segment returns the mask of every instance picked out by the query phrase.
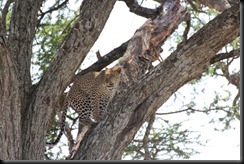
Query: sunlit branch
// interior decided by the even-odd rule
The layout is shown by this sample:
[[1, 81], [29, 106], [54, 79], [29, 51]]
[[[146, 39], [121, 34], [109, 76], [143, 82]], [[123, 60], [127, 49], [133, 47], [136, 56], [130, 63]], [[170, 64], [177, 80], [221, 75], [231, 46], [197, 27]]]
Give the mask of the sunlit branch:
[[76, 76], [80, 76], [85, 74], [91, 71], [99, 71], [113, 62], [123, 56], [126, 50], [127, 46], [129, 42], [130, 41], [128, 41], [124, 43], [118, 47], [114, 49], [107, 54], [103, 56], [100, 57], [99, 60], [87, 68], [78, 73]]

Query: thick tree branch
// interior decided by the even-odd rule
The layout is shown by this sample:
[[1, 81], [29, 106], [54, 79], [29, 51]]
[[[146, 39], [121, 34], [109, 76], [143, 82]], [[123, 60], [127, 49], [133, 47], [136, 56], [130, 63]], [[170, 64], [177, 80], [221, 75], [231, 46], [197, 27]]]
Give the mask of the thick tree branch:
[[[89, 130], [74, 158], [75, 159], [120, 159], [124, 149], [133, 138], [135, 134], [148, 117], [152, 114], [164, 103], [165, 103], [172, 94], [189, 81], [201, 75], [209, 65], [210, 61], [217, 52], [223, 47], [238, 37], [240, 33], [240, 6], [235, 6], [226, 10], [221, 14], [215, 18], [193, 35], [183, 47], [178, 49], [162, 62], [137, 81], [126, 90], [134, 94], [129, 94], [124, 90], [120, 90], [121, 93], [115, 97], [113, 103], [110, 104], [111, 112], [107, 119], [101, 122], [95, 127]], [[133, 57], [131, 56], [131, 60], [133, 61]], [[107, 136], [112, 136], [108, 138]], [[105, 154], [101, 152], [106, 152]]]
[[114, 49], [107, 54], [103, 56], [96, 62], [87, 68], [78, 73], [76, 76], [81, 76], [89, 72], [94, 71], [98, 71], [102, 70], [102, 69], [123, 56], [126, 50], [127, 46], [129, 42], [130, 41], [127, 41], [125, 42], [118, 47]]
[[[97, 1], [89, 0], [83, 0], [82, 3], [79, 17], [76, 21], [72, 29], [62, 44], [55, 57], [51, 63], [50, 66], [44, 74], [42, 78], [36, 88], [33, 92], [30, 103], [26, 120], [28, 120], [27, 124], [25, 125], [26, 129], [26, 138], [28, 139], [28, 143], [26, 143], [25, 147], [30, 153], [26, 153], [27, 156], [26, 159], [42, 159], [41, 155], [43, 151], [44, 147], [44, 141], [45, 131], [52, 112], [56, 106], [55, 102], [58, 102], [59, 98], [62, 94], [66, 87], [70, 82], [76, 71], [95, 42], [100, 34], [112, 10], [116, 0], [101, 0]], [[34, 143], [39, 143], [43, 141], [43, 145], [39, 145]], [[33, 135], [37, 137], [32, 138]]]
[[151, 9], [143, 7], [138, 4], [137, 0], [121, 0], [119, 1], [124, 1], [129, 8], [131, 12], [132, 12], [140, 16], [147, 18], [155, 18], [158, 14], [158, 9]]
[[240, 119], [240, 89], [238, 89], [238, 92], [234, 99], [232, 104], [234, 113], [234, 115], [239, 121]]

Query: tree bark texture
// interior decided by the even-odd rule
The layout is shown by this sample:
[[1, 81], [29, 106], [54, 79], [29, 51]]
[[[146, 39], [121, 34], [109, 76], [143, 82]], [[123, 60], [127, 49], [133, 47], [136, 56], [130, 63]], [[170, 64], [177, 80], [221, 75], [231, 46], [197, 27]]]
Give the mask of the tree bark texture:
[[[120, 60], [119, 65], [123, 67], [122, 78], [117, 95], [109, 107], [111, 111], [107, 118], [96, 126], [89, 129], [81, 143], [73, 159], [83, 159], [90, 160], [120, 159], [124, 149], [147, 118], [152, 114], [178, 89], [188, 81], [199, 76], [209, 64], [212, 57], [224, 46], [239, 36], [240, 24], [239, 6], [234, 6], [226, 10], [193, 35], [190, 39], [156, 67], [149, 70], [151, 62], [157, 60], [158, 49], [184, 18], [186, 11], [178, 1], [166, 0], [159, 15], [154, 19], [150, 19], [139, 29], [135, 33], [128, 44], [124, 57]], [[22, 159], [35, 160], [40, 160], [44, 159], [45, 136], [48, 122], [54, 109], [60, 108], [57, 103], [76, 71], [99, 36], [115, 4], [116, 0], [83, 0], [80, 10], [80, 14], [72, 29], [63, 42], [49, 67], [44, 73], [40, 81], [34, 87], [31, 83], [30, 68], [32, 52], [33, 40], [37, 23], [37, 14], [44, 0], [14, 0], [12, 14], [10, 21], [10, 27], [5, 32], [4, 25], [0, 24], [0, 146], [0, 160], [18, 160]]]
[[10, 53], [9, 53], [7, 44], [6, 43], [6, 38], [0, 33], [0, 110], [0, 142], [1, 148], [0, 155], [1, 159], [7, 159], [12, 160], [17, 159], [21, 159], [22, 152], [21, 147], [21, 118], [20, 108], [21, 102], [20, 98], [19, 87], [18, 89], [19, 83], [17, 77], [17, 70], [12, 61], [10, 57]]
[[30, 90], [31, 84], [30, 67], [32, 51], [32, 42], [34, 37], [35, 31], [35, 26], [37, 15], [38, 10], [42, 2], [41, 0], [36, 1], [32, 0], [25, 0], [21, 1], [17, 1], [14, 3], [9, 31], [9, 36], [6, 40], [6, 31], [1, 29], [2, 45], [1, 49], [0, 80], [1, 92], [0, 97], [1, 103], [0, 107], [1, 118], [3, 118], [1, 134], [0, 136], [3, 137], [0, 142], [1, 147], [0, 156], [3, 159], [22, 159], [22, 152], [23, 154], [22, 146], [23, 140], [22, 136], [23, 132], [23, 112], [26, 107]]
[[[193, 35], [184, 45], [180, 46], [166, 59], [146, 74], [140, 64], [141, 63], [138, 54], [142, 54], [148, 51], [148, 46], [141, 46], [144, 44], [148, 45], [154, 36], [155, 29], [159, 36], [156, 40], [163, 41], [163, 37], [166, 37], [169, 31], [159, 31], [165, 28], [152, 28], [160, 25], [160, 21], [156, 21], [152, 24], [148, 21], [137, 31], [128, 46], [125, 56], [120, 63], [124, 69], [121, 86], [119, 92], [110, 105], [111, 112], [105, 120], [89, 130], [82, 141], [78, 150], [73, 159], [94, 160], [120, 160], [124, 149], [133, 138], [136, 133], [141, 126], [163, 103], [167, 101], [172, 94], [189, 81], [200, 76], [209, 65], [211, 60], [221, 48], [229, 43], [239, 36], [240, 32], [240, 6], [235, 6], [226, 10]], [[178, 10], [174, 10], [178, 3], [167, 1], [169, 10], [174, 11], [175, 15], [174, 20], [178, 18], [177, 12], [182, 11], [178, 5]], [[159, 17], [154, 20], [161, 19], [165, 19], [170, 22], [167, 17]], [[144, 33], [144, 29], [147, 27], [154, 30], [149, 30]], [[125, 89], [122, 84], [131, 84]], [[154, 48], [149, 46], [149, 50]], [[174, 7], [170, 7], [172, 4]]]
[[59, 97], [63, 92], [88, 52], [95, 42], [100, 34], [112, 10], [115, 0], [101, 0], [97, 1], [87, 0], [83, 0], [80, 10], [80, 15], [71, 31], [68, 35], [58, 51], [56, 56], [38, 84], [32, 87], [30, 81], [30, 63], [33, 38], [35, 33], [35, 29], [37, 17], [37, 13], [42, 4], [42, 0], [22, 0], [14, 2], [13, 15], [11, 18], [8, 41], [6, 41], [9, 46], [5, 46], [5, 42], [1, 38], [1, 53], [0, 62], [1, 70], [0, 74], [1, 104], [0, 103], [2, 119], [0, 128], [4, 129], [1, 133], [1, 144], [4, 151], [1, 151], [0, 156], [2, 160], [17, 159], [39, 160], [44, 159], [45, 137], [48, 122], [52, 112], [56, 106], [55, 102], [58, 102]]

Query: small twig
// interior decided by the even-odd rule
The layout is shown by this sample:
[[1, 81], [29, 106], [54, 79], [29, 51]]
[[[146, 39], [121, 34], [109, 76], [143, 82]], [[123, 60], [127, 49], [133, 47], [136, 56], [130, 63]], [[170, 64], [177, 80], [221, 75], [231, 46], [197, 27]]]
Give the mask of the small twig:
[[186, 23], [186, 27], [183, 33], [183, 38], [181, 43], [179, 45], [178, 43], [177, 49], [179, 49], [183, 47], [183, 46], [187, 44], [188, 36], [187, 36], [189, 32], [191, 24], [191, 17], [190, 13], [186, 13], [185, 18], [184, 16], [184, 20]]
[[47, 160], [51, 160], [45, 152], [44, 156], [46, 159]]
[[191, 17], [190, 13], [186, 13], [185, 17], [186, 27], [183, 34], [183, 43], [186, 44], [187, 44], [187, 39], [188, 37], [187, 36], [189, 32], [191, 24]]
[[67, 124], [65, 126], [65, 134], [67, 138], [68, 142], [69, 151], [71, 152], [72, 149], [74, 145], [74, 141], [73, 137], [71, 133], [71, 130]]
[[238, 92], [233, 101], [232, 105], [234, 112], [235, 117], [239, 120], [240, 120], [240, 116], [237, 110], [237, 105], [238, 107], [237, 102], [240, 97], [240, 90], [238, 90]]
[[56, 4], [55, 4], [48, 10], [44, 12], [43, 13], [41, 9], [40, 12], [41, 13], [37, 16], [40, 16], [40, 20], [39, 18], [37, 25], [38, 27], [41, 21], [44, 17], [46, 14], [51, 13], [54, 11], [55, 11], [61, 8], [67, 4], [68, 2], [68, 0], [66, 0], [60, 4], [59, 5], [55, 7]]
[[205, 113], [211, 110], [211, 109], [206, 110], [202, 110], [194, 109], [190, 107], [187, 108], [182, 110], [170, 112], [162, 113], [156, 113], [156, 115], [165, 115], [179, 113], [184, 112], [189, 110], [192, 111], [201, 112]]
[[210, 60], [210, 64], [213, 64], [222, 60], [234, 57], [236, 57], [236, 58], [240, 56], [240, 49], [237, 49], [233, 50], [227, 53], [221, 53], [215, 56]]
[[145, 132], [143, 139], [143, 148], [145, 152], [144, 156], [144, 160], [152, 160], [148, 147], [148, 144], [150, 132], [152, 128], [153, 124], [155, 120], [155, 113], [153, 113], [149, 120], [148, 125]]
[[240, 71], [236, 73], [230, 75], [228, 80], [229, 80], [230, 83], [234, 85], [239, 89], [240, 89]]
[[191, 18], [196, 19], [197, 19], [198, 22], [202, 24], [201, 25], [205, 26], [203, 25], [207, 24], [202, 21], [204, 20], [202, 20], [197, 16], [193, 13], [193, 17]]
[[73, 121], [77, 121], [78, 117], [74, 118], [69, 116], [68, 114], [67, 117], [68, 118]]
[[223, 62], [221, 62], [221, 66], [220, 66], [223, 73], [223, 76], [227, 78], [228, 79], [229, 79], [229, 75], [228, 66]]
[[96, 56], [99, 61], [102, 57], [99, 50], [96, 52]]
[[73, 22], [77, 19], [78, 16], [79, 18], [79, 15], [76, 15], [73, 19], [72, 18], [63, 30], [61, 34], [62, 36], [71, 24]]
[[196, 5], [191, 1], [193, 0], [187, 0], [187, 2], [191, 5], [192, 9], [196, 11], [196, 12], [205, 13], [207, 13], [205, 11], [198, 9]]
[[230, 65], [234, 60], [234, 58], [233, 57], [230, 61], [228, 60], [226, 65], [224, 62], [221, 62], [221, 67], [220, 67], [223, 73], [222, 76], [224, 76], [229, 82], [230, 83], [234, 85], [238, 88], [239, 91], [240, 87], [240, 72], [234, 73], [235, 74], [230, 74], [228, 69]]

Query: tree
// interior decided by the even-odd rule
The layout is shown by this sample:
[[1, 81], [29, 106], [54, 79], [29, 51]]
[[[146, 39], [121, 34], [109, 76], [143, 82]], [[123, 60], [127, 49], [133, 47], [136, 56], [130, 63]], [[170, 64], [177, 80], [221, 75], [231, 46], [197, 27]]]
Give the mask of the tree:
[[[80, 132], [86, 132], [85, 135], [80, 135], [78, 144], [70, 143], [74, 148], [69, 159], [99, 160], [120, 159], [126, 147], [133, 139], [136, 133], [148, 118], [153, 117], [158, 108], [164, 104], [178, 89], [188, 82], [201, 77], [212, 64], [217, 64], [214, 70], [221, 68], [225, 77], [233, 84], [239, 88], [239, 74], [230, 74], [228, 70], [228, 61], [225, 65], [224, 59], [238, 57], [240, 52], [238, 45], [234, 50], [224, 53], [218, 53], [222, 48], [239, 38], [240, 30], [240, 12], [239, 1], [230, 1], [222, 0], [217, 2], [196, 0], [184, 2], [168, 0], [156, 0], [160, 5], [153, 10], [139, 5], [137, 1], [123, 0], [132, 12], [148, 19], [135, 33], [131, 39], [102, 57], [97, 53], [99, 60], [87, 69], [75, 74], [84, 60], [89, 51], [96, 41], [105, 25], [116, 1], [112, 0], [101, 0], [97, 1], [83, 0], [78, 13], [71, 19], [62, 14], [58, 15], [56, 22], [56, 28], [51, 28], [51, 22], [47, 21], [51, 13], [67, 7], [68, 0], [58, 1], [45, 11], [43, 5], [49, 1], [40, 0], [36, 1], [32, 0], [1, 1], [0, 46], [0, 115], [1, 119], [0, 126], [0, 143], [1, 147], [0, 158], [4, 160], [15, 160], [19, 159], [40, 160], [44, 159], [45, 138], [50, 122], [54, 117], [55, 113], [61, 111], [62, 99], [66, 87], [71, 83], [74, 76], [79, 76], [90, 71], [99, 71], [113, 62], [119, 59], [116, 65], [122, 66], [122, 78], [117, 94], [109, 106], [110, 113], [107, 118], [95, 126], [90, 128], [79, 126]], [[189, 4], [195, 12], [201, 11], [201, 6], [205, 5], [218, 11], [217, 16], [194, 33], [191, 37], [187, 37], [190, 26], [190, 15], [184, 4]], [[167, 39], [184, 20], [187, 24], [186, 29], [182, 36], [182, 40], [174, 51], [167, 58], [162, 61], [159, 55], [163, 54], [161, 47]], [[41, 72], [35, 82], [32, 78], [31, 69], [32, 64], [39, 64]], [[228, 112], [234, 109], [234, 119], [239, 117], [238, 94], [232, 107]], [[151, 64], [157, 60], [161, 61], [156, 67]], [[35, 47], [40, 48], [33, 54]], [[69, 134], [68, 127], [65, 132]], [[61, 27], [61, 32], [57, 27]]]

